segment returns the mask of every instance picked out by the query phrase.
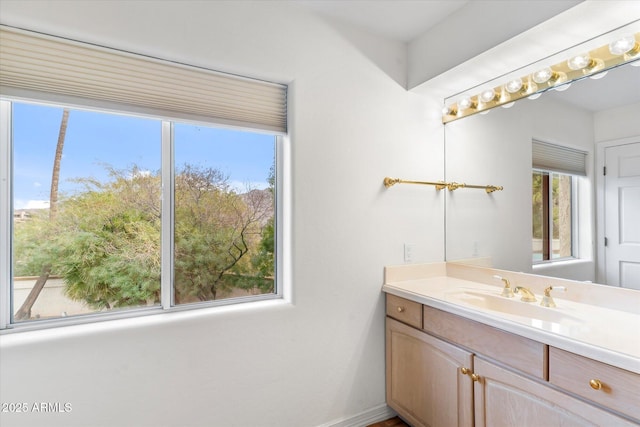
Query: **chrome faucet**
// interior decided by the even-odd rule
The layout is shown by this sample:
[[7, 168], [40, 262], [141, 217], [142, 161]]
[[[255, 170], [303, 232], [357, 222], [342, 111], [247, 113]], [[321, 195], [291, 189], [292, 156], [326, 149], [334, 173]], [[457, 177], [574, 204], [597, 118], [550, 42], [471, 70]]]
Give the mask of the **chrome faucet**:
[[514, 293], [511, 287], [510, 288], [510, 283], [508, 279], [498, 275], [494, 275], [493, 277], [497, 279], [502, 280], [505, 284], [501, 294], [501, 296], [505, 297], [510, 298], [514, 297]]
[[536, 302], [537, 300], [533, 292], [529, 289], [524, 287], [518, 286], [514, 289], [515, 293], [522, 293], [521, 301], [528, 302]]
[[541, 302], [541, 305], [545, 307], [552, 307], [550, 308], [556, 307], [556, 305], [552, 297], [551, 296], [551, 291], [554, 290], [561, 290], [566, 291], [566, 287], [562, 286], [549, 286], [544, 290], [544, 294], [543, 298]]

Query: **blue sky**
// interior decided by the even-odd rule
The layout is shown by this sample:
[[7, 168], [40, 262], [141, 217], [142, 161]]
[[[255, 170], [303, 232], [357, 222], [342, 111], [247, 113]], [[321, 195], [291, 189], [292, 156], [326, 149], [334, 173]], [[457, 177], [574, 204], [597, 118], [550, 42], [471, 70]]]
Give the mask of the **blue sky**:
[[[127, 169], [136, 164], [140, 170], [155, 171], [160, 170], [161, 158], [160, 136], [161, 132], [161, 121], [136, 117], [106, 114], [80, 110], [70, 110], [61, 166], [59, 193], [71, 194], [79, 188], [71, 179], [89, 177], [104, 181], [108, 179], [106, 165], [119, 169]], [[221, 170], [235, 187], [243, 188], [246, 183], [255, 188], [266, 188], [268, 175], [274, 156], [274, 136], [226, 129], [190, 125], [177, 123], [175, 129], [175, 161], [177, 169], [186, 163], [203, 167], [213, 167]], [[62, 114], [62, 108], [14, 102], [13, 107], [13, 192], [15, 209], [48, 207], [52, 169]]]

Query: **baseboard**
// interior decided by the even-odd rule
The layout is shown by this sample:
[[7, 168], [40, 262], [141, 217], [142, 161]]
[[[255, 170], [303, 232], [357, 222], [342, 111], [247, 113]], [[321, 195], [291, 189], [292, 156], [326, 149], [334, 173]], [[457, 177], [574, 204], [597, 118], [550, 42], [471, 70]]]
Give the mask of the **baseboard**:
[[339, 420], [335, 420], [318, 427], [362, 427], [391, 418], [397, 415], [395, 411], [385, 404], [382, 404], [355, 415], [345, 418]]

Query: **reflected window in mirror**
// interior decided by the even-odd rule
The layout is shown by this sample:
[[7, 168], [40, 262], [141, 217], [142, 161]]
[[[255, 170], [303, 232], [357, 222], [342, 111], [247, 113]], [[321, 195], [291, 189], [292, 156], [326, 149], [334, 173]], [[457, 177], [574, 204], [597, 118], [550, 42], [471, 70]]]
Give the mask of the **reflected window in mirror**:
[[534, 170], [532, 176], [532, 245], [533, 263], [545, 261], [570, 258], [574, 257], [573, 250], [573, 229], [575, 210], [573, 206], [573, 176], [547, 171]]
[[586, 179], [586, 152], [572, 148], [535, 140], [532, 144], [532, 264], [577, 258], [578, 238], [579, 233], [577, 229], [579, 209], [578, 193], [577, 189], [579, 180]]

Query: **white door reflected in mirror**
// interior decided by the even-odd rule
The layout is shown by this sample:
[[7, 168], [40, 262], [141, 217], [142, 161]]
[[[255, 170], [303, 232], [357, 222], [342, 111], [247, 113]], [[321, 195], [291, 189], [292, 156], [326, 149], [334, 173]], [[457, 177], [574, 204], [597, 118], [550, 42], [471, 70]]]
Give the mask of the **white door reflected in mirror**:
[[609, 147], [605, 148], [605, 163], [606, 167], [605, 184], [605, 227], [606, 245], [605, 252], [606, 284], [640, 290], [640, 142], [633, 143]]

